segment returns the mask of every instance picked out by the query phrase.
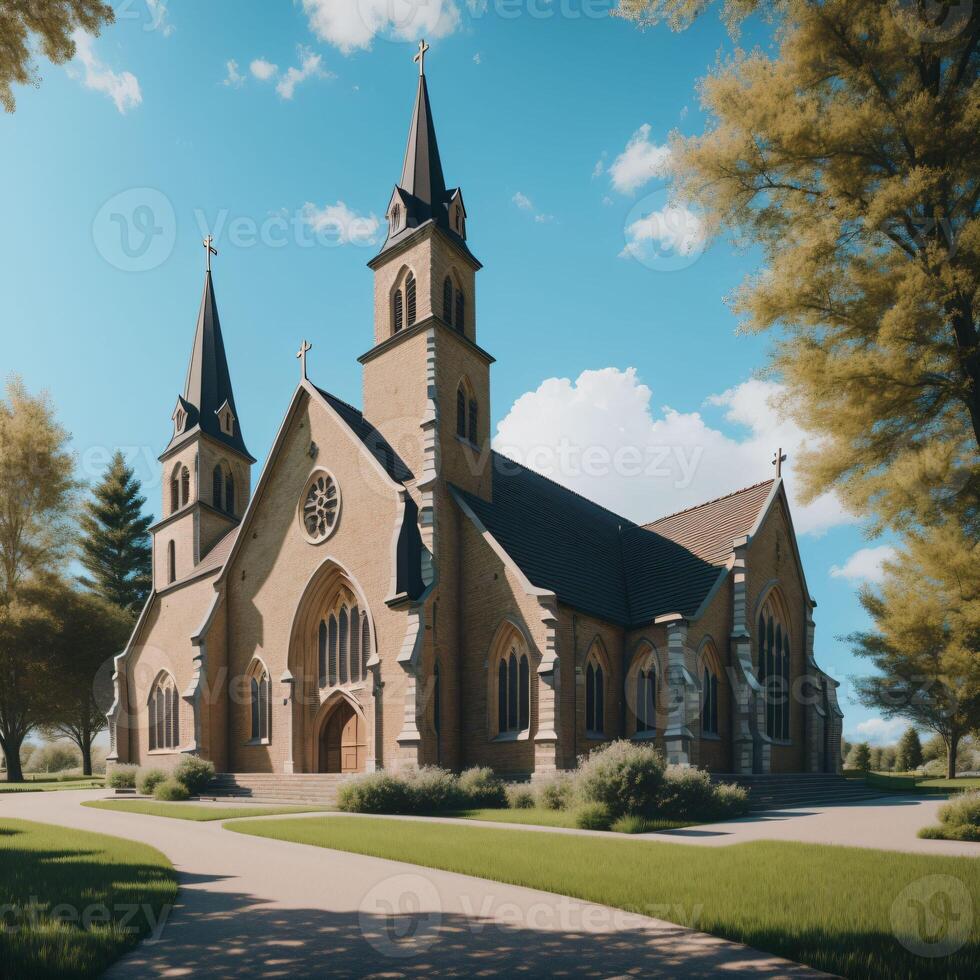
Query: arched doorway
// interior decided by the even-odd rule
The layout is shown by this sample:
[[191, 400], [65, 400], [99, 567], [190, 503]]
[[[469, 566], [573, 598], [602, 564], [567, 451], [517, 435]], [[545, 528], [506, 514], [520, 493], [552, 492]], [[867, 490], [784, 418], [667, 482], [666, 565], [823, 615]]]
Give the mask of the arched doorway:
[[341, 699], [334, 710], [327, 716], [321, 726], [319, 738], [318, 771], [325, 773], [351, 773], [364, 771], [367, 747], [365, 721], [346, 699]]

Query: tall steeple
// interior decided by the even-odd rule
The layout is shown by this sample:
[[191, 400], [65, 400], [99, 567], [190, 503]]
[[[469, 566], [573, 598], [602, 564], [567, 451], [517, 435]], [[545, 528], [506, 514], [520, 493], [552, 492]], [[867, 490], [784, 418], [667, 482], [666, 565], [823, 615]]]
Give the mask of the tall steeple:
[[181, 425], [175, 425], [173, 437], [165, 453], [193, 432], [195, 428], [254, 462], [244, 443], [235, 405], [234, 395], [225, 351], [209, 262], [183, 394], [179, 399], [175, 417], [182, 409], [185, 414]]

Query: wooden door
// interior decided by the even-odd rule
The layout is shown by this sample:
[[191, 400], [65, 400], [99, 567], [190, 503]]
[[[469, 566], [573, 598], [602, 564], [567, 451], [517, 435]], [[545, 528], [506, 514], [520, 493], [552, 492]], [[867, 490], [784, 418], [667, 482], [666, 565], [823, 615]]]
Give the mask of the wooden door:
[[366, 747], [364, 723], [352, 706], [344, 701], [339, 704], [326, 721], [321, 734], [319, 768], [321, 772], [348, 773], [363, 771], [366, 755]]

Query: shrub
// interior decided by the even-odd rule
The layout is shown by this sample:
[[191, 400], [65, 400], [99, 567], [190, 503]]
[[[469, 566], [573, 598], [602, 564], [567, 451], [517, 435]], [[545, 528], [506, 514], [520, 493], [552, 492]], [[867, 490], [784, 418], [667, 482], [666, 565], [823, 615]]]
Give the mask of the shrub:
[[954, 840], [970, 842], [980, 842], [980, 827], [969, 825], [950, 825], [945, 824], [941, 825], [925, 827], [918, 831], [918, 838]]
[[81, 757], [79, 751], [72, 745], [61, 743], [50, 743], [32, 752], [24, 770], [34, 773], [51, 773], [62, 772], [81, 766]]
[[570, 776], [563, 774], [557, 774], [541, 783], [538, 789], [538, 797], [540, 805], [547, 809], [561, 811], [569, 809], [573, 802], [575, 794], [575, 784]]
[[747, 789], [736, 784], [717, 784], [715, 787], [716, 819], [727, 819], [746, 815], [749, 811], [749, 794]]
[[457, 777], [449, 771], [435, 767], [425, 766], [414, 770], [409, 770], [402, 776], [407, 790], [410, 812], [421, 813], [430, 813], [461, 808], [467, 805], [461, 794]]
[[209, 785], [215, 774], [215, 769], [212, 762], [192, 756], [189, 756], [181, 760], [174, 769], [173, 778], [183, 784], [191, 795], [197, 795]]
[[186, 784], [174, 778], [167, 778], [157, 784], [153, 792], [154, 799], [164, 801], [184, 801], [188, 799], [191, 794]]
[[488, 768], [473, 767], [464, 771], [458, 779], [458, 790], [466, 806], [490, 808], [503, 808], [508, 806], [507, 792], [504, 783]]
[[348, 812], [383, 814], [400, 814], [410, 812], [408, 793], [404, 782], [392, 775], [382, 771], [378, 771], [360, 776], [341, 785], [338, 795], [338, 806], [340, 810]]
[[116, 789], [135, 789], [136, 785], [137, 769], [133, 766], [115, 766], [112, 771], [107, 780], [109, 787]]
[[165, 781], [168, 777], [166, 773], [159, 769], [151, 769], [139, 774], [138, 781], [139, 792], [144, 795], [153, 795], [155, 788], [161, 783]]
[[534, 793], [529, 787], [521, 785], [513, 785], [507, 788], [507, 794], [508, 806], [512, 809], [533, 809], [536, 804]]
[[617, 833], [630, 834], [635, 834], [646, 833], [655, 828], [655, 822], [647, 818], [637, 814], [627, 814], [620, 817], [612, 823], [609, 829]]
[[938, 816], [943, 824], [954, 826], [967, 826], [980, 829], [980, 791], [961, 793], [951, 798], [945, 805], [940, 808]]
[[710, 819], [714, 817], [716, 807], [715, 788], [707, 772], [693, 767], [669, 766], [665, 771], [660, 804], [660, 810], [663, 815], [678, 819]]
[[628, 813], [650, 816], [656, 809], [664, 778], [665, 765], [662, 757], [653, 747], [633, 744], [624, 740], [612, 742], [593, 752], [580, 767], [576, 779], [577, 786], [585, 801], [604, 804], [613, 819]]
[[609, 830], [613, 820], [609, 807], [600, 802], [590, 802], [582, 805], [575, 813], [575, 821], [577, 828], [589, 830]]

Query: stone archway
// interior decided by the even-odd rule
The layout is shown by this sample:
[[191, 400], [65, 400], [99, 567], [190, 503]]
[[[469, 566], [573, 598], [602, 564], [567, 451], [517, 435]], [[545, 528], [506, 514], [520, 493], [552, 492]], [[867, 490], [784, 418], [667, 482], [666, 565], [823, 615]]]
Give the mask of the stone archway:
[[315, 771], [322, 773], [356, 773], [365, 771], [367, 751], [367, 731], [364, 716], [345, 698], [338, 698], [330, 710], [325, 713], [320, 723], [315, 745], [316, 765]]

